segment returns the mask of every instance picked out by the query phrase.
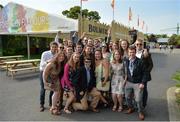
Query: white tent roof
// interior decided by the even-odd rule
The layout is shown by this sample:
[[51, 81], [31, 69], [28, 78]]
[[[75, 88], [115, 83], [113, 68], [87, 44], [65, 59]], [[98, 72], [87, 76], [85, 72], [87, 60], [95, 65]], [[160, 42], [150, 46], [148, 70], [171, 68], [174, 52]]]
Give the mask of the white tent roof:
[[157, 42], [160, 43], [168, 43], [169, 39], [170, 38], [158, 38]]
[[0, 12], [0, 34], [27, 34], [46, 33], [57, 33], [57, 31], [60, 31], [64, 33], [72, 31], [78, 31], [78, 22], [75, 20], [70, 19], [59, 16], [48, 14], [48, 13], [37, 10], [15, 3], [9, 2]]

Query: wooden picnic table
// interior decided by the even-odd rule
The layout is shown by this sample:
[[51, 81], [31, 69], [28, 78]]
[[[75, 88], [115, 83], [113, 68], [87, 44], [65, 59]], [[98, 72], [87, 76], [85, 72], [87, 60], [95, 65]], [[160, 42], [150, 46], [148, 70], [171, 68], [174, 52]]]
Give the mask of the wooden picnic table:
[[11, 76], [13, 77], [15, 73], [15, 72], [19, 71], [30, 70], [36, 69], [35, 70], [39, 68], [38, 63], [39, 65], [40, 59], [31, 59], [29, 60], [24, 60], [10, 61], [4, 62], [6, 65], [6, 69], [7, 73], [6, 73], [8, 76], [8, 72], [11, 72]]
[[22, 55], [15, 55], [13, 56], [1, 56], [0, 59], [0, 65], [4, 65], [6, 63], [3, 63], [9, 60], [20, 60], [18, 59], [25, 57]]

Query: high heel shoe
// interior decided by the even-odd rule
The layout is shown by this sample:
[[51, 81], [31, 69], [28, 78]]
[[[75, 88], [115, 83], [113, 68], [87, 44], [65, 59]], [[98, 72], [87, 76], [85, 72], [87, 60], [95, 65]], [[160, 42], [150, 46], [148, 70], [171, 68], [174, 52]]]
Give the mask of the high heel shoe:
[[114, 111], [115, 112], [117, 108], [117, 106], [113, 106], [112, 111]]
[[50, 111], [52, 115], [60, 115], [61, 114], [59, 110], [57, 109], [59, 108], [52, 108], [51, 106]]
[[118, 112], [122, 112], [123, 111], [123, 107], [121, 106], [120, 107], [119, 105]]
[[104, 103], [103, 105], [105, 109], [106, 108], [108, 107], [108, 103]]
[[71, 114], [72, 113], [69, 109], [68, 111], [68, 108], [64, 108], [64, 112], [67, 114]]

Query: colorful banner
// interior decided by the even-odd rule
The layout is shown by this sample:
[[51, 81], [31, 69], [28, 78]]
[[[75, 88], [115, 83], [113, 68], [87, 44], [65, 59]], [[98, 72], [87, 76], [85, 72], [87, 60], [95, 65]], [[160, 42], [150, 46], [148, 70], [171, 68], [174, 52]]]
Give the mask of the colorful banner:
[[71, 19], [63, 18], [58, 16], [50, 15], [47, 13], [29, 8], [18, 4], [12, 3], [10, 3], [4, 7], [0, 13], [0, 33], [21, 33], [19, 32], [26, 33], [41, 32], [60, 31], [64, 32], [77, 31], [78, 29], [77, 21]]

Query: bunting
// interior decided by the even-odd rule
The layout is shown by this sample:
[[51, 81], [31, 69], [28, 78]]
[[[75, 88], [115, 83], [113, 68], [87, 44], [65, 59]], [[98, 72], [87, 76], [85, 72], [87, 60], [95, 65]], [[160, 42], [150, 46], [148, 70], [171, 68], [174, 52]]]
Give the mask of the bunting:
[[132, 19], [132, 14], [131, 7], [129, 7], [128, 20], [131, 21]]
[[139, 28], [139, 16], [138, 14], [137, 25]]
[[143, 20], [142, 22], [142, 29], [143, 31], [144, 27], [145, 22]]
[[112, 8], [114, 9], [115, 0], [112, 0], [111, 5]]

